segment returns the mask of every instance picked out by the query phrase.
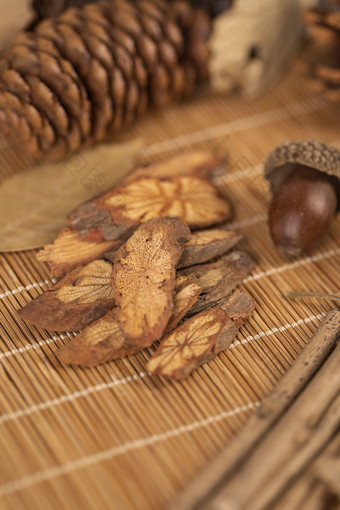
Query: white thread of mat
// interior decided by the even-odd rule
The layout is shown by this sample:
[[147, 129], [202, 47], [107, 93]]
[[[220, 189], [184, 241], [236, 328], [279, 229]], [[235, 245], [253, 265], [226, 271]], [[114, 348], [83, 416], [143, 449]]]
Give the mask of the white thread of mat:
[[144, 156], [154, 155], [174, 149], [182, 148], [190, 145], [205, 142], [205, 141], [250, 129], [299, 115], [302, 115], [322, 108], [330, 104], [323, 96], [311, 98], [307, 100], [294, 103], [284, 107], [255, 114], [251, 116], [235, 120], [219, 125], [204, 129], [164, 141], [152, 144], [144, 148], [141, 153]]
[[10, 295], [14, 295], [21, 292], [30, 290], [34, 288], [40, 287], [41, 288], [50, 284], [51, 283], [56, 283], [57, 281], [56, 279], [52, 279], [50, 280], [46, 280], [39, 282], [35, 282], [30, 284], [26, 286], [21, 286], [15, 289], [11, 290], [9, 290], [1, 294], [0, 295], [0, 299], [2, 299]]
[[183, 434], [192, 432], [244, 412], [255, 409], [260, 406], [261, 402], [257, 401], [234, 409], [230, 411], [226, 411], [214, 416], [209, 417], [168, 431], [125, 443], [121, 445], [90, 455], [45, 470], [39, 471], [31, 475], [26, 476], [0, 486], [0, 497], [8, 496], [13, 493], [27, 488], [45, 481], [49, 481], [57, 477], [68, 474], [74, 471], [85, 468], [106, 460], [110, 460], [120, 455], [173, 438], [180, 436]]
[[69, 338], [72, 338], [76, 336], [76, 332], [69, 332], [65, 334], [61, 334], [57, 336], [54, 336], [48, 339], [37, 342], [32, 344], [28, 344], [22, 347], [6, 351], [0, 354], [0, 359], [11, 357], [11, 356], [24, 353], [30, 350], [35, 350], [46, 345], [48, 345], [57, 341]]
[[[243, 345], [252, 341], [255, 341], [263, 337], [267, 336], [271, 336], [277, 333], [283, 332], [290, 329], [295, 329], [303, 324], [307, 324], [315, 320], [321, 320], [325, 315], [325, 313], [321, 313], [317, 315], [312, 315], [304, 319], [300, 319], [296, 322], [290, 323], [278, 328], [276, 327], [272, 329], [265, 332], [263, 331], [253, 336], [249, 336], [242, 340], [237, 340], [232, 343], [229, 347], [229, 349], [233, 349], [239, 345]], [[0, 417], [0, 424], [1, 422], [1, 415]]]
[[271, 275], [281, 273], [289, 269], [294, 268], [305, 266], [311, 263], [318, 262], [325, 259], [338, 255], [340, 255], [340, 248], [335, 249], [330, 249], [329, 251], [312, 256], [301, 259], [286, 265], [281, 266], [272, 268], [264, 272], [257, 273], [246, 278], [243, 282], [245, 284], [252, 281], [262, 279], [260, 278], [271, 276]]
[[0, 417], [0, 424], [15, 420], [25, 416], [28, 416], [36, 412], [42, 411], [59, 405], [68, 402], [72, 402], [82, 397], [108, 389], [112, 389], [118, 386], [127, 384], [150, 376], [151, 374], [147, 372], [141, 372], [137, 374], [114, 380], [108, 383], [103, 383], [95, 386], [91, 386], [83, 390], [71, 393], [71, 394], [56, 398], [52, 400], [46, 401], [40, 404], [36, 404], [27, 408], [19, 410], [15, 412], [5, 414]]
[[[120, 379], [114, 380], [108, 383], [103, 383], [95, 386], [91, 386], [83, 390], [79, 391], [38, 404], [10, 413], [4, 414], [0, 417], [0, 424], [15, 420], [25, 416], [29, 416], [35, 412], [46, 410], [67, 402], [72, 402], [77, 399], [108, 389], [111, 389], [120, 385], [124, 385], [141, 379], [147, 377], [151, 376], [151, 374], [147, 372], [140, 372], [140, 373]], [[276, 333], [281, 332], [298, 327], [303, 324], [307, 324], [315, 320], [321, 320], [326, 314], [320, 314], [318, 315], [312, 315], [306, 318], [290, 323], [278, 328], [276, 327], [267, 331], [263, 331], [253, 336], [249, 336], [242, 340], [238, 340], [232, 343], [228, 348], [231, 349], [259, 339], [266, 336], [268, 337]]]
[[[320, 261], [331, 257], [340, 254], [340, 248], [336, 249], [332, 249], [326, 252], [316, 255], [302, 259], [296, 261], [292, 263], [277, 267], [275, 267], [267, 271], [255, 274], [245, 279], [242, 283], [247, 283], [256, 280], [278, 273], [281, 273], [289, 269], [307, 265], [311, 263]], [[14, 354], [24, 353], [29, 350], [38, 348], [46, 343], [51, 343], [54, 339], [49, 339], [46, 341], [42, 341], [38, 343], [28, 345], [18, 349], [10, 350], [0, 354], [0, 360], [5, 357], [9, 357]]]

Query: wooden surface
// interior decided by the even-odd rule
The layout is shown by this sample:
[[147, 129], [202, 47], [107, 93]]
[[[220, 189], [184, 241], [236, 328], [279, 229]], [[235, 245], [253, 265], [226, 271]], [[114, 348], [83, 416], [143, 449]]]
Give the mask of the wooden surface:
[[[272, 247], [266, 222], [269, 191], [261, 175], [263, 161], [272, 149], [286, 139], [316, 138], [339, 145], [339, 105], [317, 95], [307, 88], [296, 72], [292, 71], [278, 86], [256, 101], [247, 102], [236, 96], [211, 96], [204, 92], [185, 104], [170, 108], [146, 118], [121, 134], [120, 140], [143, 135], [146, 144], [140, 161], [155, 160], [191, 147], [208, 147], [229, 158], [229, 172], [218, 183], [234, 204], [235, 215], [231, 226], [244, 234], [241, 246], [255, 258], [258, 267], [242, 287], [256, 300], [256, 311], [229, 349], [183, 382], [174, 383], [148, 376], [144, 367], [153, 349], [146, 350], [136, 356], [93, 369], [62, 367], [53, 354], [73, 333], [59, 335], [34, 328], [18, 319], [16, 310], [44, 291], [51, 284], [47, 267], [37, 262], [34, 251], [0, 255], [0, 508], [21, 510], [34, 508], [40, 510], [71, 508], [125, 510], [162, 510], [174, 496], [238, 430], [291, 364], [313, 333], [326, 312], [336, 305], [332, 302], [312, 300], [288, 301], [284, 294], [290, 291], [317, 291], [335, 293], [339, 291], [340, 220], [339, 215], [316, 251], [291, 263]], [[7, 147], [1, 147], [0, 170], [2, 179], [26, 165], [20, 154]]]

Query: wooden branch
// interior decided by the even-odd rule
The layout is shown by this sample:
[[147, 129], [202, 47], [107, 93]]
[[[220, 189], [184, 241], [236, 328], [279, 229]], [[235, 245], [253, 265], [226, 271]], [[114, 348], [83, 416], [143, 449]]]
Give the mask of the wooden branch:
[[292, 292], [285, 294], [288, 299], [311, 298], [316, 298], [332, 300], [340, 300], [340, 294], [331, 294], [319, 292]]
[[316, 486], [315, 480], [310, 473], [306, 473], [284, 496], [279, 504], [275, 505], [275, 510], [302, 510], [304, 504], [309, 498], [312, 493], [314, 498], [316, 497], [313, 490]]
[[340, 502], [340, 486], [339, 482], [340, 474], [340, 434], [338, 434], [334, 440], [320, 458], [319, 457], [312, 467], [311, 471], [316, 479], [329, 489], [328, 490], [337, 496]]
[[[309, 459], [316, 455], [318, 449], [322, 448], [339, 423], [339, 412], [335, 404], [339, 404], [340, 380], [340, 345], [334, 349], [340, 333], [340, 310], [333, 310], [326, 317], [322, 324], [294, 363], [239, 434], [199, 475], [170, 506], [170, 510], [226, 510], [230, 508], [234, 510], [264, 508], [258, 505], [277, 496]], [[293, 456], [294, 462], [289, 462]], [[254, 507], [255, 496], [257, 503]]]
[[278, 504], [275, 504], [275, 510], [322, 510], [339, 508], [340, 496], [339, 474], [340, 472], [340, 459], [339, 455], [340, 449], [340, 434], [337, 434], [327, 447], [308, 468], [301, 478], [300, 476], [289, 490], [283, 495]]
[[247, 459], [240, 469], [212, 501], [203, 506], [201, 510], [262, 510], [270, 507], [279, 499], [294, 480], [300, 476], [308, 466], [322, 451], [339, 428], [340, 420], [340, 344], [336, 353], [329, 358], [324, 366], [302, 394], [292, 406], [282, 420], [268, 434], [252, 454]]

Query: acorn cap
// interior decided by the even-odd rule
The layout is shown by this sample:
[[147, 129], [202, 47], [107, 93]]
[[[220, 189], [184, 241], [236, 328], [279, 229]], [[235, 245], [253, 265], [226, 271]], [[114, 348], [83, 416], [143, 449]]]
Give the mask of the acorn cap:
[[[338, 197], [340, 197], [340, 151], [336, 148], [316, 140], [310, 141], [286, 141], [275, 149], [269, 156], [265, 164], [264, 172], [265, 176], [269, 181], [274, 192], [291, 169], [291, 164], [298, 164], [312, 168], [328, 174], [328, 175], [338, 179], [337, 183], [338, 187]], [[339, 203], [337, 208], [340, 208], [340, 199], [338, 198]]]

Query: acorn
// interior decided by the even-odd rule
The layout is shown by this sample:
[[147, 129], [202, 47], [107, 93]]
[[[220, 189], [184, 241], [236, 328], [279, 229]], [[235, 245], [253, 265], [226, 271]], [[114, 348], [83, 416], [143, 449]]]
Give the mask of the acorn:
[[276, 148], [270, 155], [265, 165], [265, 177], [269, 180], [273, 194], [269, 209], [269, 223], [270, 233], [275, 245], [289, 257], [295, 257], [308, 252], [317, 245], [319, 241], [328, 230], [329, 226], [340, 207], [340, 152], [335, 148], [314, 140], [313, 141], [287, 142]]

